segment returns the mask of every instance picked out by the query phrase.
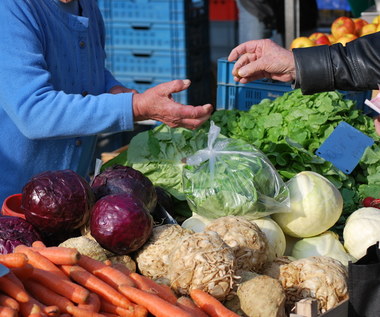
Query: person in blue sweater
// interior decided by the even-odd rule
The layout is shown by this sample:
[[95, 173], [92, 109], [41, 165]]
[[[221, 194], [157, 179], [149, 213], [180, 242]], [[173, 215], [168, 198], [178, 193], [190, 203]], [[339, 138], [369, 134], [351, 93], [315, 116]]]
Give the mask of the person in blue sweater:
[[176, 103], [172, 97], [173, 93], [187, 89], [191, 83], [188, 79], [171, 81], [156, 86], [142, 93], [138, 93], [125, 87], [113, 77], [105, 67], [105, 28], [96, 0], [2, 0], [0, 14], [0, 193], [0, 203], [9, 195], [21, 192], [22, 188], [31, 177], [43, 171], [51, 170], [72, 169], [85, 178], [88, 174], [96, 143], [96, 135], [130, 130], [134, 129], [134, 122], [149, 119], [160, 121], [172, 127], [181, 127], [195, 129], [208, 119], [213, 109], [212, 105], [193, 106]]

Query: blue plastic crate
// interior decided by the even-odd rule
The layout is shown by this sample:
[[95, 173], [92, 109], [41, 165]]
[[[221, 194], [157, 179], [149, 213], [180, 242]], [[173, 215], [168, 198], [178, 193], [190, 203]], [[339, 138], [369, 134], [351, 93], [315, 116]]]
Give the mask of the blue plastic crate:
[[124, 21], [123, 23], [115, 22], [106, 22], [106, 49], [118, 49], [122, 48], [127, 49], [137, 48], [152, 49], [178, 49], [182, 50], [188, 48], [194, 48], [202, 46], [208, 43], [208, 22], [204, 21], [197, 24], [179, 23], [162, 23], [146, 21], [147, 22], [138, 22]]
[[136, 49], [132, 50], [115, 50], [110, 54], [108, 54], [107, 60], [109, 68], [116, 77], [121, 76], [139, 76], [143, 73], [145, 77], [151, 76], [153, 77], [158, 75], [162, 77], [166, 77], [182, 79], [188, 78], [193, 79], [198, 79], [200, 75], [204, 72], [209, 63], [208, 55], [200, 51], [188, 54], [183, 50], [151, 50]]
[[346, 0], [317, 0], [318, 9], [321, 10], [340, 10], [349, 11], [351, 10], [349, 2]]
[[[283, 94], [292, 90], [291, 84], [277, 81], [273, 81], [266, 79], [258, 80], [245, 84], [241, 84], [234, 81], [232, 73], [234, 62], [230, 62], [225, 58], [218, 59], [217, 80], [217, 90], [216, 109], [228, 109], [249, 110], [251, 106], [259, 103], [264, 99], [274, 99], [283, 95]], [[370, 91], [346, 91], [338, 90], [343, 94], [345, 98], [356, 101], [356, 107], [361, 110], [366, 114], [372, 116], [374, 111], [364, 104], [365, 99], [370, 99], [372, 92]]]
[[208, 19], [208, 2], [205, 0], [126, 0], [98, 0], [98, 5], [103, 15], [105, 21], [119, 22], [130, 21], [138, 22], [139, 21], [144, 22], [148, 21], [153, 22], [177, 22], [181, 23], [188, 22], [195, 19]]

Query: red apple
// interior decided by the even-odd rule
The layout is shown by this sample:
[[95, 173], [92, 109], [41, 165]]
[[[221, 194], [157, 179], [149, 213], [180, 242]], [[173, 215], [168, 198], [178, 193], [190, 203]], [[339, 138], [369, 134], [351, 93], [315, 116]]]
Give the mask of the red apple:
[[363, 26], [368, 24], [369, 23], [365, 20], [361, 18], [354, 18], [353, 20], [355, 24], [355, 34], [359, 36], [360, 36], [360, 32]]
[[331, 26], [331, 32], [336, 39], [338, 39], [344, 35], [345, 34], [354, 34], [355, 32], [355, 25], [354, 21], [351, 18], [343, 16], [334, 20]]
[[310, 35], [309, 38], [310, 39], [317, 45], [329, 45], [331, 44], [329, 39], [327, 35], [324, 33], [319, 32], [315, 32]]
[[349, 42], [353, 40], [358, 38], [358, 36], [354, 34], [345, 34], [343, 35], [335, 41], [337, 42], [335, 43], [340, 43], [344, 46]]
[[363, 26], [360, 32], [359, 36], [364, 36], [369, 34], [374, 33], [377, 31], [377, 24], [372, 23], [368, 23], [368, 24]]
[[302, 37], [298, 37], [293, 40], [290, 46], [290, 49], [297, 48], [308, 47], [315, 46], [315, 43], [307, 37], [303, 36]]
[[337, 43], [336, 42], [336, 38], [331, 34], [327, 34], [327, 36], [331, 44]]

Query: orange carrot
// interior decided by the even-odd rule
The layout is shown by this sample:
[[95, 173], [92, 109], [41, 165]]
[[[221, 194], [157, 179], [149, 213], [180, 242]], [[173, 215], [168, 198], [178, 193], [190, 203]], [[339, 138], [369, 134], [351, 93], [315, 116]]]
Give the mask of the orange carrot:
[[137, 304], [145, 307], [149, 312], [157, 317], [170, 317], [174, 316], [179, 317], [192, 317], [189, 313], [163, 299], [158, 296], [148, 292], [143, 291], [137, 288], [131, 287], [127, 285], [120, 285], [119, 288], [120, 292], [125, 295], [128, 299]]
[[18, 312], [15, 310], [7, 306], [0, 306], [0, 317], [16, 317], [18, 316]]
[[[131, 272], [126, 265], [125, 265], [121, 263], [112, 263], [110, 266], [118, 270], [127, 276], [129, 276]], [[134, 285], [129, 285], [132, 286]]]
[[95, 293], [91, 292], [88, 301], [84, 304], [80, 304], [79, 303], [78, 308], [85, 309], [96, 312], [99, 312], [100, 308], [101, 305], [99, 296]]
[[30, 278], [33, 272], [34, 268], [31, 264], [27, 263], [22, 267], [14, 268], [12, 268], [12, 272], [16, 275], [18, 279], [23, 280]]
[[42, 312], [42, 306], [32, 300], [29, 301], [20, 303], [20, 312], [21, 316], [25, 316], [26, 317], [32, 314], [36, 314], [37, 313], [41, 314]]
[[40, 240], [37, 240], [33, 242], [31, 246], [34, 247], [38, 248], [42, 248], [46, 247], [45, 243], [44, 242]]
[[100, 312], [106, 317], [120, 317], [120, 315], [110, 313], [104, 312]]
[[190, 296], [197, 305], [205, 312], [212, 317], [239, 317], [238, 315], [227, 308], [221, 302], [211, 295], [204, 291], [199, 289], [194, 289], [190, 291]]
[[28, 258], [28, 263], [30, 263], [33, 267], [51, 272], [62, 278], [68, 280], [68, 279], [63, 273], [55, 264], [45, 257], [40, 254], [30, 247], [23, 245], [19, 245], [15, 247], [14, 252], [18, 252], [26, 254]]
[[208, 317], [208, 314], [207, 314], [200, 308], [196, 305], [190, 297], [184, 296], [180, 296], [177, 301], [176, 305], [180, 307], [184, 310], [192, 314], [192, 316], [197, 317]]
[[4, 293], [8, 295], [13, 298], [19, 302], [25, 302], [29, 301], [29, 295], [25, 292], [24, 288], [21, 287], [7, 276], [8, 274], [7, 275], [0, 277], [0, 290]]
[[34, 248], [33, 250], [37, 252], [48, 259], [53, 263], [57, 265], [72, 265], [77, 263], [81, 255], [80, 255], [79, 251], [74, 248], [58, 247], [47, 247], [43, 248]]
[[105, 317], [102, 314], [84, 309], [79, 308], [75, 306], [69, 306], [68, 309], [68, 311], [72, 316], [77, 317]]
[[74, 281], [83, 286], [89, 290], [97, 294], [103, 298], [110, 301], [112, 304], [129, 309], [133, 304], [124, 296], [111, 286], [105, 282], [83, 268], [77, 265], [69, 266], [61, 265], [62, 270], [69, 274], [70, 278]]
[[78, 265], [113, 287], [117, 289], [118, 286], [124, 284], [134, 286], [134, 282], [130, 277], [118, 270], [112, 267], [107, 265], [100, 261], [91, 258], [90, 256], [82, 255], [78, 261]]
[[15, 269], [13, 269], [7, 274], [6, 275], [8, 279], [9, 279], [21, 288], [25, 290], [23, 283], [14, 273], [13, 270]]
[[129, 276], [132, 278], [137, 287], [141, 290], [152, 293], [171, 303], [175, 305], [177, 301], [177, 297], [170, 287], [164, 287], [164, 286], [157, 283], [153, 280], [147, 277], [137, 273], [131, 273]]
[[65, 275], [65, 279], [59, 278], [57, 274], [49, 271], [42, 270], [38, 268], [34, 268], [31, 279], [38, 281], [45, 286], [55, 292], [78, 304], [86, 303], [90, 294], [89, 290], [67, 279]]
[[101, 299], [100, 302], [101, 304], [100, 311], [117, 315], [121, 317], [130, 317], [135, 316], [134, 313], [134, 309], [128, 309], [124, 308], [114, 305], [107, 301], [103, 299]]
[[48, 306], [44, 305], [43, 307], [43, 311], [47, 316], [52, 317], [56, 317], [60, 315], [60, 310], [57, 305], [52, 305]]
[[9, 268], [23, 267], [28, 261], [28, 259], [26, 255], [25, 254], [17, 253], [10, 253], [6, 254], [0, 254], [0, 264], [2, 264], [8, 267]]
[[29, 293], [34, 294], [34, 297], [42, 303], [47, 306], [56, 305], [61, 312], [67, 313], [67, 307], [75, 305], [70, 300], [63, 296], [58, 294], [37, 281], [31, 280], [24, 281], [25, 286]]
[[16, 311], [19, 311], [20, 307], [18, 302], [13, 298], [9, 296], [4, 294], [0, 294], [0, 306], [8, 307], [11, 308]]

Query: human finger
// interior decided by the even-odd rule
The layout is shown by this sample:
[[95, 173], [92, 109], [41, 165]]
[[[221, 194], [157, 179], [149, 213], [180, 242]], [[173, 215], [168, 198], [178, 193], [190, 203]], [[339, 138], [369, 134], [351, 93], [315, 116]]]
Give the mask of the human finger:
[[233, 49], [232, 50], [229, 55], [228, 57], [228, 61], [233, 61], [239, 58], [239, 56], [240, 56], [246, 53], [254, 53], [258, 47], [261, 42], [261, 40], [253, 40], [251, 41], [245, 42], [239, 45]]
[[162, 83], [152, 88], [154, 90], [160, 94], [162, 95], [169, 96], [173, 93], [181, 92], [182, 91], [186, 89], [191, 85], [191, 81], [188, 79], [181, 80], [176, 80], [171, 81], [163, 83]]
[[257, 58], [256, 54], [246, 53], [245, 53], [238, 58], [233, 67], [232, 72], [233, 75], [239, 77], [238, 72], [240, 68], [256, 60]]

